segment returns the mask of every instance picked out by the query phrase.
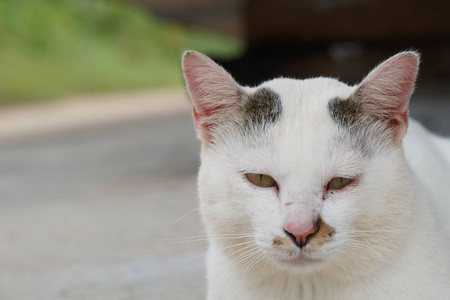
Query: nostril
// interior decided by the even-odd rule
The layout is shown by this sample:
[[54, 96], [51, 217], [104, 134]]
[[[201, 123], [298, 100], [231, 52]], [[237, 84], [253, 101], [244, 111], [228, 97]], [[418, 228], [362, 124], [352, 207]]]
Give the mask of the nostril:
[[284, 230], [287, 235], [287, 236], [291, 238], [295, 244], [301, 248], [306, 245], [313, 236], [317, 233], [317, 229], [316, 226], [312, 226], [308, 228], [308, 229], [300, 231], [296, 231], [292, 230], [292, 232], [289, 231], [285, 229]]
[[295, 236], [291, 233], [285, 230], [284, 230], [288, 237], [291, 238], [294, 243], [294, 244], [298, 245], [297, 242], [297, 240]]
[[314, 231], [307, 235], [305, 239], [305, 246], [309, 241], [317, 232], [317, 231], [315, 228]]

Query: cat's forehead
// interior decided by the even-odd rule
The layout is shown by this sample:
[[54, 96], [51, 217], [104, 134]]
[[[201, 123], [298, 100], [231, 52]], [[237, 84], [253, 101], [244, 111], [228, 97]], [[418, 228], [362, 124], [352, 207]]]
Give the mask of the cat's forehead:
[[[301, 127], [305, 126], [310, 127], [311, 124], [325, 126], [326, 120], [331, 120], [330, 102], [335, 99], [345, 99], [349, 98], [355, 88], [332, 78], [321, 78], [316, 78], [300, 80], [281, 78], [265, 82], [259, 86], [248, 90], [249, 95], [253, 98], [253, 103], [259, 103], [256, 107], [260, 110], [273, 112], [277, 112], [277, 118], [266, 118], [265, 122], [276, 123], [281, 126], [291, 126], [295, 124]], [[278, 109], [274, 110], [275, 106]]]
[[[336, 99], [348, 99], [353, 92], [355, 88], [331, 78], [317, 78], [302, 80], [298, 80], [281, 78], [269, 81], [247, 91], [253, 102], [257, 102], [262, 105], [252, 105], [259, 110], [279, 112], [275, 118], [266, 118], [265, 122], [272, 126], [260, 127], [258, 131], [253, 131], [256, 141], [261, 141], [255, 151], [265, 149], [267, 153], [278, 154], [277, 161], [287, 160], [286, 164], [290, 165], [297, 162], [302, 165], [317, 164], [317, 160], [322, 161], [326, 154], [335, 149], [339, 151], [333, 137], [337, 132], [338, 124], [332, 117], [332, 112], [329, 103]], [[260, 117], [265, 114], [257, 114], [253, 110], [251, 115]], [[257, 156], [257, 152], [251, 155]], [[301, 155], [298, 154], [301, 148]]]
[[316, 106], [326, 106], [329, 100], [336, 98], [347, 99], [355, 88], [350, 86], [335, 79], [331, 78], [320, 77], [301, 80], [282, 78], [272, 80], [265, 82], [255, 89], [267, 88], [278, 94], [284, 106], [288, 109], [294, 109], [303, 106], [309, 107]]

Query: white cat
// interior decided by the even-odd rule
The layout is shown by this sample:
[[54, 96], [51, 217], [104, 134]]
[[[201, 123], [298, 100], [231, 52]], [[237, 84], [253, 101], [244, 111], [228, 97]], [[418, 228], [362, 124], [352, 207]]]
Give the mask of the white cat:
[[198, 181], [201, 211], [210, 242], [207, 273], [209, 299], [450, 299], [450, 141], [430, 134], [416, 122], [408, 118], [408, 103], [413, 90], [419, 62], [418, 54], [414, 52], [401, 52], [376, 67], [358, 86], [349, 86], [332, 78], [297, 80], [282, 78], [271, 80], [254, 88], [239, 86], [228, 73], [203, 54], [189, 50], [183, 57], [183, 70], [192, 101], [196, 133], [202, 142], [201, 165]]

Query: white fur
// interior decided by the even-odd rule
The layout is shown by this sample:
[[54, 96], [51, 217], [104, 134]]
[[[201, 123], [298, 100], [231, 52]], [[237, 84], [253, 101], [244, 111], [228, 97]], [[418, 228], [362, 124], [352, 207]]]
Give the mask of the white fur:
[[[283, 112], [281, 119], [259, 136], [244, 136], [228, 131], [211, 146], [204, 143], [201, 156], [202, 162], [198, 178], [201, 212], [210, 240], [208, 260], [208, 299], [347, 299], [450, 299], [450, 186], [447, 181], [450, 176], [450, 142], [431, 135], [415, 121], [410, 120], [407, 134], [402, 142], [395, 144], [371, 142], [369, 146], [375, 147], [373, 155], [367, 156], [349, 146], [345, 139], [339, 139], [338, 127], [328, 112], [328, 102], [335, 97], [346, 99], [358, 89], [329, 78], [316, 78], [305, 80], [277, 79], [261, 84], [279, 94], [282, 100]], [[334, 238], [316, 251], [306, 254], [310, 259], [321, 259], [319, 263], [292, 264], [289, 260], [301, 251], [293, 243], [291, 254], [272, 246], [275, 236], [285, 236], [282, 226], [287, 202], [294, 202], [301, 207], [300, 215], [316, 212], [337, 231]], [[321, 195], [323, 185], [336, 176], [361, 177], [357, 186], [330, 194], [323, 200]], [[245, 180], [245, 173], [270, 174], [280, 185], [279, 195], [274, 189], [255, 187]], [[255, 88], [243, 88], [244, 92], [251, 93]]]

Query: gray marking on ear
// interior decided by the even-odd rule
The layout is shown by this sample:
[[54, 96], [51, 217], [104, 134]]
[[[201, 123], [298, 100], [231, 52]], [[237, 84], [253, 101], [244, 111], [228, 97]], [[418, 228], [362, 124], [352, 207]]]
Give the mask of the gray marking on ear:
[[244, 103], [243, 109], [243, 113], [244, 123], [246, 127], [255, 128], [264, 128], [266, 125], [277, 122], [280, 118], [282, 111], [282, 106], [280, 96], [275, 92], [268, 88], [264, 87], [265, 88], [260, 88], [254, 93], [248, 96], [248, 97]]

